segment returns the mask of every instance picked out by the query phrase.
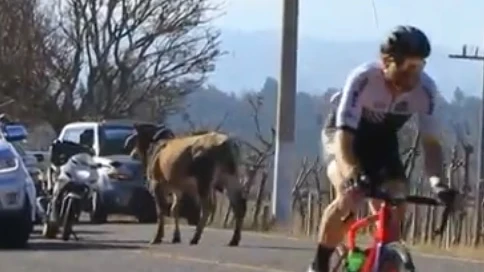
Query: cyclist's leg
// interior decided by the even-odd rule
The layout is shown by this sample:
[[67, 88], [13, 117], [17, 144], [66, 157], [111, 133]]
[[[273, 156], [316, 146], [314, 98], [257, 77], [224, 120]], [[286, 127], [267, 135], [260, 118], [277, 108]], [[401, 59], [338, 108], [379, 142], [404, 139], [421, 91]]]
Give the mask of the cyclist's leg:
[[351, 218], [343, 222], [343, 218], [347, 217], [350, 212], [355, 212], [359, 204], [364, 198], [356, 199], [352, 191], [345, 188], [345, 182], [341, 174], [335, 161], [331, 161], [327, 168], [327, 175], [336, 193], [335, 198], [324, 210], [321, 220], [318, 238], [318, 242], [323, 245], [334, 248], [342, 241], [349, 226], [352, 222]]
[[[345, 189], [345, 183], [336, 163], [333, 159], [328, 165], [327, 170], [327, 175], [332, 185], [335, 189], [336, 195], [335, 199], [325, 208], [321, 219], [318, 237], [318, 243], [315, 256], [313, 262], [309, 271], [325, 272], [330, 270], [330, 259], [336, 247], [342, 242], [347, 231], [350, 225], [353, 221], [353, 218], [347, 218], [349, 214], [353, 215], [356, 211], [359, 203], [362, 203], [364, 199], [356, 197], [354, 191]], [[343, 222], [343, 218], [348, 219]]]
[[[408, 188], [408, 184], [404, 168], [399, 156], [395, 154], [399, 153], [394, 152], [393, 154], [390, 153], [386, 160], [385, 159], [386, 163], [383, 169], [384, 173], [383, 177], [385, 182], [382, 184], [382, 188], [386, 189], [390, 194], [395, 195], [399, 195], [401, 194], [406, 195]], [[393, 219], [391, 223], [392, 235], [390, 239], [394, 241], [398, 241], [401, 236], [401, 229], [400, 227], [405, 218], [406, 209], [406, 205], [402, 204], [397, 207], [396, 208], [392, 218]], [[377, 200], [370, 200], [369, 203], [371, 212], [376, 213], [380, 208], [382, 202]]]
[[[318, 244], [314, 260], [309, 271], [315, 271], [322, 272], [329, 271], [330, 259], [332, 254], [335, 249], [342, 241], [350, 225], [354, 221], [348, 218], [348, 214], [354, 214], [359, 202], [363, 202], [363, 198], [357, 199], [353, 191], [346, 189], [346, 182], [343, 178], [336, 162], [333, 157], [335, 151], [333, 147], [334, 130], [326, 128], [322, 132], [322, 144], [324, 148], [325, 161], [327, 166], [326, 173], [331, 185], [334, 187], [336, 195], [334, 200], [325, 209], [321, 219], [318, 240]], [[347, 220], [343, 222], [345, 216]]]
[[[321, 220], [318, 237], [318, 243], [315, 256], [309, 271], [313, 271], [324, 272], [329, 270], [329, 261], [334, 250], [342, 241], [351, 221], [343, 222], [342, 218], [346, 216], [357, 207], [354, 203], [355, 201], [345, 189], [345, 183], [334, 157], [334, 152], [333, 143], [335, 130], [328, 124], [325, 129], [323, 129], [321, 137], [324, 155], [325, 163], [327, 165], [326, 174], [331, 184], [334, 188], [336, 193], [335, 198], [324, 210]], [[329, 122], [331, 123], [331, 116], [329, 116]]]
[[[405, 218], [406, 208], [406, 204], [402, 204], [397, 206], [392, 215], [392, 219], [391, 226], [392, 234], [390, 239], [393, 241], [398, 241], [401, 236], [401, 230], [400, 225]], [[383, 186], [392, 194], [398, 194], [406, 192], [406, 180], [391, 180], [387, 182]], [[372, 199], [373, 200], [369, 200], [370, 209], [372, 213], [376, 213], [380, 208], [382, 203], [381, 201]]]

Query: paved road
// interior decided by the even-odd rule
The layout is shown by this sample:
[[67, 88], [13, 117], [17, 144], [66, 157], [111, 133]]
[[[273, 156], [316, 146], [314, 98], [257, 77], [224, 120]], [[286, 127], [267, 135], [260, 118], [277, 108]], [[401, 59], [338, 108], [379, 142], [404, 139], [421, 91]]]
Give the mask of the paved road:
[[[229, 271], [233, 272], [264, 271], [279, 272], [304, 271], [308, 260], [313, 256], [313, 245], [310, 241], [290, 239], [282, 236], [271, 236], [254, 233], [245, 233], [240, 248], [229, 248], [225, 246], [230, 237], [230, 231], [208, 229], [198, 246], [189, 246], [188, 242], [191, 237], [192, 229], [184, 228], [182, 234], [183, 243], [176, 245], [167, 243], [151, 247], [147, 244], [153, 233], [154, 225], [122, 224], [109, 224], [100, 226], [81, 225], [76, 227], [81, 241], [64, 242], [57, 240], [43, 240], [37, 234], [32, 237], [30, 249], [26, 250], [0, 252], [0, 272], [7, 272], [125, 272], [163, 271], [170, 272], [215, 272]], [[420, 271], [432, 271], [453, 272], [457, 271], [476, 272], [484, 272], [484, 262], [474, 262], [425, 256], [415, 256], [416, 264]], [[171, 225], [166, 230], [171, 235]]]

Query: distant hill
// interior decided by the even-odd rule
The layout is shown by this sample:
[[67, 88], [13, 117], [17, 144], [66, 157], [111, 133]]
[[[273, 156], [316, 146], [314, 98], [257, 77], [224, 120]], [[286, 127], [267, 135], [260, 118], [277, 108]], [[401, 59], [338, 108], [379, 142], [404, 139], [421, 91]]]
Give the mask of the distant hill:
[[[215, 127], [224, 119], [222, 129], [249, 141], [255, 141], [256, 127], [253, 120], [253, 112], [247, 100], [247, 96], [254, 95], [261, 96], [263, 103], [259, 114], [261, 131], [266, 137], [270, 136], [270, 128], [274, 126], [275, 122], [277, 91], [277, 81], [269, 76], [257, 90], [243, 95], [235, 95], [224, 92], [213, 86], [194, 93], [187, 97], [184, 106], [184, 113], [169, 117], [167, 121], [174, 129], [188, 129], [188, 124], [185, 117], [190, 116], [191, 121], [200, 126], [211, 128]], [[296, 146], [298, 160], [305, 156], [312, 157], [321, 155], [320, 136], [322, 124], [329, 110], [329, 98], [336, 89], [323, 90], [318, 94], [302, 92], [298, 93], [296, 103]], [[450, 147], [456, 143], [455, 124], [464, 127], [467, 123], [470, 134], [469, 139], [477, 147], [478, 126], [479, 116], [480, 99], [466, 95], [459, 89], [453, 91], [449, 99], [439, 98], [436, 109], [437, 115], [441, 122], [444, 130], [442, 136], [447, 146], [446, 151], [450, 153]], [[406, 148], [411, 141], [415, 132], [414, 130], [401, 130], [404, 141], [400, 147]], [[404, 135], [410, 131], [410, 135]]]
[[[216, 70], [209, 81], [221, 90], [228, 92], [239, 92], [245, 90], [253, 90], [261, 86], [267, 76], [278, 78], [280, 57], [280, 34], [276, 32], [242, 32], [227, 30], [222, 30], [223, 49], [229, 52], [218, 62]], [[341, 87], [349, 70], [360, 63], [374, 59], [377, 54], [377, 42], [345, 42], [321, 40], [300, 36], [299, 47], [298, 80], [298, 90], [320, 95], [329, 87]], [[428, 73], [435, 78], [445, 98], [450, 98], [454, 89], [458, 86], [467, 94], [476, 95], [480, 94], [480, 89], [482, 69], [480, 63], [452, 60], [446, 56], [450, 53], [456, 53], [447, 48], [435, 46], [427, 68]]]

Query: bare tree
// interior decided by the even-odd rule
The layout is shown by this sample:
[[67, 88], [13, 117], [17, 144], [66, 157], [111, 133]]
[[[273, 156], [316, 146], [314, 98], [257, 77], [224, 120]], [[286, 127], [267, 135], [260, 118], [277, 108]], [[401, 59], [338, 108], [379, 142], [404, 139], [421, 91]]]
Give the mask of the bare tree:
[[[56, 45], [49, 42], [47, 38], [51, 32], [50, 22], [40, 11], [37, 0], [21, 0], [17, 1], [0, 1], [0, 8], [0, 61], [0, 102], [4, 103], [3, 111], [15, 117], [38, 120], [43, 118], [44, 105], [48, 104], [48, 99], [45, 95], [50, 87], [50, 79], [51, 75], [48, 68], [50, 52], [58, 52], [52, 46]], [[5, 103], [9, 101], [14, 103]]]
[[[43, 82], [35, 78], [36, 85], [27, 91], [19, 92], [10, 91], [6, 94], [26, 108], [38, 108], [55, 129], [59, 130], [65, 123], [74, 119], [106, 117], [123, 117], [132, 115], [138, 106], [150, 104], [160, 109], [159, 114], [169, 114], [175, 110], [182, 97], [194, 90], [205, 78], [206, 73], [212, 71], [216, 59], [221, 53], [218, 49], [220, 34], [209, 25], [215, 9], [208, 0], [59, 0], [49, 7], [49, 18], [41, 18], [49, 30], [38, 34], [39, 38], [31, 42], [33, 48], [41, 47], [47, 58], [42, 60], [45, 67], [46, 83], [40, 88], [36, 86]], [[16, 32], [11, 31], [1, 36], [13, 37], [15, 34], [24, 33], [21, 26], [12, 25]], [[42, 99], [25, 99], [26, 95], [34, 92]], [[41, 14], [41, 8], [32, 8], [30, 12]], [[34, 0], [23, 0], [31, 3], [38, 7]], [[10, 80], [16, 75], [9, 75]], [[25, 56], [21, 51], [18, 55]]]
[[[263, 97], [259, 95], [249, 95], [246, 102], [250, 105], [252, 118], [255, 128], [255, 135], [256, 141], [252, 143], [248, 141], [243, 142], [248, 149], [247, 156], [245, 160], [246, 172], [246, 181], [245, 185], [247, 192], [250, 192], [255, 183], [259, 180], [259, 187], [257, 190], [255, 208], [253, 216], [252, 228], [258, 227], [261, 208], [266, 189], [266, 183], [269, 175], [268, 173], [270, 161], [274, 153], [275, 135], [275, 130], [272, 126], [270, 137], [266, 137], [260, 122], [261, 110], [263, 106]], [[226, 216], [225, 221], [226, 223], [228, 216]]]
[[246, 160], [246, 166], [248, 170], [248, 180], [246, 186], [249, 191], [255, 181], [254, 178], [258, 171], [267, 167], [267, 163], [274, 153], [275, 135], [275, 130], [273, 127], [270, 129], [271, 133], [269, 138], [265, 137], [260, 121], [261, 109], [263, 106], [263, 97], [259, 95], [249, 95], [246, 100], [251, 109], [252, 118], [255, 128], [255, 142], [244, 141], [243, 143], [248, 149]]
[[220, 131], [223, 126], [228, 118], [229, 114], [228, 112], [225, 113], [220, 120], [216, 125], [211, 125], [201, 122], [203, 121], [197, 120], [197, 121], [193, 119], [191, 115], [186, 111], [182, 111], [182, 121], [188, 125], [188, 129], [190, 132], [211, 131]]

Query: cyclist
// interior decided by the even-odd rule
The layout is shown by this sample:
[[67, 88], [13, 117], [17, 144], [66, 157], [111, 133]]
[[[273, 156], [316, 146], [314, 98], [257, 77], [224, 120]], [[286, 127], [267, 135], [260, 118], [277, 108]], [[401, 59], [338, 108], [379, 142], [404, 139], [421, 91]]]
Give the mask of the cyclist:
[[[325, 210], [321, 220], [316, 256], [308, 271], [327, 272], [330, 268], [330, 258], [336, 246], [342, 241], [349, 226], [354, 220], [354, 212], [362, 199], [356, 188], [350, 186], [349, 181], [362, 174], [368, 177], [372, 184], [381, 185], [392, 194], [402, 194], [406, 192], [407, 182], [403, 165], [400, 159], [397, 132], [414, 114], [418, 116], [419, 128], [422, 134], [422, 141], [425, 158], [425, 169], [434, 193], [445, 204], [453, 204], [455, 192], [443, 183], [443, 156], [439, 136], [440, 132], [437, 119], [434, 112], [437, 92], [434, 82], [423, 70], [431, 50], [430, 42], [422, 31], [412, 26], [396, 26], [380, 45], [380, 61], [364, 64], [353, 70], [347, 78], [335, 110], [326, 124], [322, 139], [326, 152], [332, 153], [332, 158], [327, 167], [327, 174], [336, 192], [336, 198]], [[399, 224], [405, 215], [405, 207], [400, 205], [396, 210], [393, 239], [399, 240]], [[380, 207], [381, 202], [371, 199], [370, 208], [373, 213]]]

